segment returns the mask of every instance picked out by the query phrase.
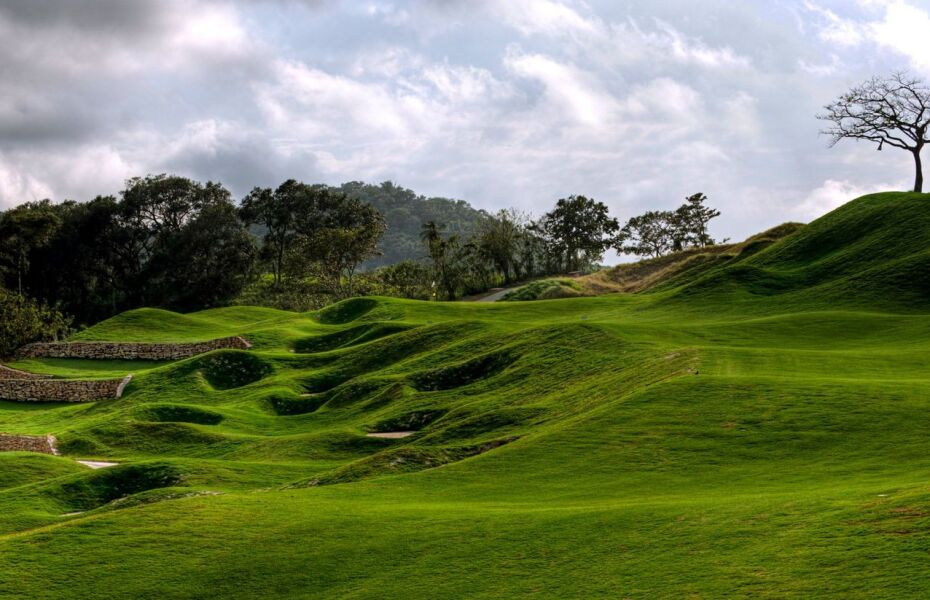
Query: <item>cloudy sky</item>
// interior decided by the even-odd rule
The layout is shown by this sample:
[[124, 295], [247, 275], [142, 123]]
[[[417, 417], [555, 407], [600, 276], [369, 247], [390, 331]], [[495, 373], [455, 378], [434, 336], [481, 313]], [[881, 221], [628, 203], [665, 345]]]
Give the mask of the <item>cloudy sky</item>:
[[828, 150], [814, 116], [823, 104], [863, 78], [901, 68], [930, 78], [930, 0], [424, 0], [244, 0], [0, 0], [0, 208], [40, 198], [83, 200], [118, 191], [126, 177], [163, 172], [222, 181], [239, 197], [254, 185], [272, 186], [287, 178], [330, 183], [391, 180], [425, 194], [461, 198], [485, 209], [513, 206], [541, 214], [558, 198], [577, 192], [604, 201], [621, 220], [648, 208], [672, 208], [691, 192], [704, 191], [724, 212], [714, 233], [739, 238], [786, 220], [809, 220], [861, 192], [910, 186], [912, 164], [907, 154], [849, 142]]

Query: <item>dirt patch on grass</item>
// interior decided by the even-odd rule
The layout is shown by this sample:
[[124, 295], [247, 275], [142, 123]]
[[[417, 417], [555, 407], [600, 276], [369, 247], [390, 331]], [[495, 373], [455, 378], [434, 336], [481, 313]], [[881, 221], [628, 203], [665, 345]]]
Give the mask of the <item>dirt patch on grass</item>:
[[96, 470], [114, 467], [119, 466], [119, 463], [112, 462], [94, 461], [89, 461], [77, 460], [76, 462], [80, 464], [88, 467], [91, 469]]
[[366, 437], [378, 438], [387, 439], [399, 439], [408, 437], [416, 433], [415, 431], [395, 431], [393, 432], [382, 432], [370, 433], [366, 434]]

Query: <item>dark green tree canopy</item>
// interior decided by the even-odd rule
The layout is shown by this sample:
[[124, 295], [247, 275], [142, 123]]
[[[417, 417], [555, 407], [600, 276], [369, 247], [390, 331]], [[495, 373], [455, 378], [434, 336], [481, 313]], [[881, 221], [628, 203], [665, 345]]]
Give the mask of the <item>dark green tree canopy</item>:
[[649, 211], [643, 214], [631, 218], [623, 228], [617, 249], [621, 252], [646, 256], [658, 257], [664, 255], [674, 248], [675, 243], [674, 226], [675, 213], [667, 211]]
[[270, 263], [276, 286], [281, 282], [286, 257], [298, 236], [298, 222], [302, 217], [302, 211], [313, 211], [317, 188], [292, 179], [286, 181], [273, 191], [269, 188], [254, 188], [243, 200], [240, 207], [240, 218], [248, 225], [259, 225], [264, 228], [262, 256]]
[[56, 341], [69, 334], [71, 321], [60, 312], [44, 304], [15, 293], [0, 288], [0, 358], [10, 357], [20, 346], [37, 341]]
[[503, 276], [505, 284], [518, 276], [517, 269], [517, 261], [521, 247], [524, 242], [525, 231], [523, 225], [527, 221], [521, 214], [514, 210], [500, 210], [494, 216], [481, 222], [477, 235], [477, 246], [481, 256], [492, 263]]
[[42, 301], [58, 304], [81, 323], [94, 322], [125, 309], [141, 306], [156, 306], [179, 310], [192, 310], [228, 303], [253, 276], [256, 251], [253, 240], [238, 219], [230, 194], [220, 183], [203, 184], [178, 176], [156, 175], [130, 179], [119, 197], [99, 197], [85, 203], [67, 201], [56, 205], [47, 201], [25, 204], [0, 214], [0, 262], [4, 284]]
[[318, 273], [328, 292], [339, 298], [350, 296], [354, 293], [354, 277], [361, 263], [378, 254], [377, 246], [386, 229], [384, 217], [373, 207], [343, 193], [326, 188], [315, 188], [306, 203], [302, 204], [296, 220], [297, 242], [295, 252], [297, 259], [291, 263], [304, 266], [303, 275]]
[[673, 251], [677, 252], [689, 247], [705, 247], [716, 243], [709, 234], [708, 225], [710, 221], [720, 215], [720, 211], [706, 205], [708, 198], [704, 193], [696, 193], [688, 197], [683, 204], [673, 211], [650, 211], [629, 219], [618, 237], [614, 246], [618, 252], [645, 256], [658, 257]]
[[59, 214], [49, 200], [43, 200], [39, 202], [26, 203], [0, 214], [0, 273], [15, 276], [17, 293], [23, 294], [23, 276], [29, 269], [31, 255], [49, 244], [62, 224]]
[[558, 200], [554, 209], [545, 215], [537, 225], [537, 229], [554, 246], [555, 250], [563, 255], [565, 267], [569, 272], [581, 270], [595, 263], [601, 259], [605, 250], [613, 245], [620, 227], [616, 219], [610, 216], [608, 207], [604, 204], [580, 195]]

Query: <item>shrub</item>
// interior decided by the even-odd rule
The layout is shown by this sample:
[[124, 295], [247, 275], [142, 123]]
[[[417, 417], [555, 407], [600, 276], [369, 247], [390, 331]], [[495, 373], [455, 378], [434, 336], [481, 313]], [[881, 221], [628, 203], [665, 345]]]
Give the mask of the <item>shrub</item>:
[[70, 334], [71, 319], [55, 309], [26, 297], [0, 289], [0, 357], [9, 357], [21, 346], [28, 343], [40, 341], [56, 341]]

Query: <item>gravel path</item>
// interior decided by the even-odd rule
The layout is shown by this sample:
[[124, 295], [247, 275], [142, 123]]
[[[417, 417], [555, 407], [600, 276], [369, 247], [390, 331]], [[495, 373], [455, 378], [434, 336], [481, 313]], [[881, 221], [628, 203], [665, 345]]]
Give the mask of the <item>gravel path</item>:
[[517, 288], [492, 288], [487, 295], [476, 298], [472, 301], [479, 302], [493, 302], [497, 301], [501, 299], [509, 292]]

